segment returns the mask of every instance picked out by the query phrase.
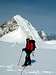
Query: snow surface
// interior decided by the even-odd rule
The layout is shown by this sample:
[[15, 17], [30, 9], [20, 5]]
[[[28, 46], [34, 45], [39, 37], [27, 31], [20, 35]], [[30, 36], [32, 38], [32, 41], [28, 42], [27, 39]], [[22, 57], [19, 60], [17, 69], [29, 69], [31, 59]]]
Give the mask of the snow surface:
[[[23, 39], [25, 39], [25, 35], [26, 36], [23, 31], [22, 31], [20, 27], [18, 28], [20, 29], [14, 30], [14, 31], [9, 33], [9, 34], [4, 35], [0, 40], [3, 41], [12, 43], [12, 42], [16, 43], [16, 42], [20, 43], [24, 40]], [[24, 38], [22, 38], [22, 37], [23, 37]]]
[[[39, 37], [38, 33], [35, 29], [31, 24], [32, 23], [30, 23], [19, 15], [17, 15], [13, 17], [16, 21], [19, 26], [20, 27], [16, 30], [5, 35], [1, 38], [0, 37], [0, 41], [4, 41], [5, 42], [0, 42], [0, 75], [56, 75], [56, 59], [55, 61], [56, 53], [56, 44], [53, 40], [52, 42], [48, 41], [41, 41], [43, 40]], [[25, 45], [25, 38], [29, 36], [30, 34], [33, 38], [34, 40], [35, 38], [36, 44], [36, 45], [40, 47], [38, 49], [38, 47], [36, 49], [34, 53], [34, 56], [31, 55], [32, 63], [32, 65], [25, 68], [23, 72], [22, 73], [23, 68], [21, 66], [23, 64], [25, 60], [24, 57], [25, 59], [25, 52], [23, 52], [21, 60], [19, 65], [21, 65], [19, 66], [17, 66], [18, 61], [19, 61], [22, 49]], [[13, 46], [12, 47], [12, 43], [17, 43]], [[7, 42], [9, 43], [6, 43]]]
[[46, 41], [47, 44], [52, 44], [56, 45], [56, 40], [52, 40], [50, 41]]
[[[21, 75], [21, 72], [22, 72], [22, 75], [56, 75], [56, 59], [55, 61], [56, 53], [56, 49], [52, 48], [54, 49], [51, 49], [47, 48], [49, 49], [43, 48], [38, 49], [40, 50], [35, 50], [34, 55], [33, 57], [31, 54], [32, 64], [32, 65], [25, 68], [23, 72], [22, 71], [24, 69], [20, 66], [24, 63], [25, 53], [23, 52], [21, 60], [19, 66], [17, 66], [17, 64], [19, 60], [21, 53], [22, 49], [24, 46], [24, 44], [23, 43], [19, 44], [17, 44], [13, 47], [11, 46], [12, 44], [1, 42], [0, 43], [0, 75]], [[44, 45], [45, 47], [47, 46], [45, 45]], [[50, 46], [49, 44], [48, 47]]]

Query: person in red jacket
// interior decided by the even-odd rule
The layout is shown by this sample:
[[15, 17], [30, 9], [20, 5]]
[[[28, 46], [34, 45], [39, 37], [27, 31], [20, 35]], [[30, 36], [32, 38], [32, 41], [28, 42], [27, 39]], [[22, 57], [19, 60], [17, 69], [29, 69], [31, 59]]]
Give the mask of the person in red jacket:
[[25, 62], [22, 66], [32, 65], [31, 64], [31, 60], [30, 55], [32, 52], [33, 51], [34, 51], [36, 47], [35, 44], [35, 40], [31, 39], [31, 41], [28, 37], [26, 40], [26, 47], [21, 50], [26, 52]]

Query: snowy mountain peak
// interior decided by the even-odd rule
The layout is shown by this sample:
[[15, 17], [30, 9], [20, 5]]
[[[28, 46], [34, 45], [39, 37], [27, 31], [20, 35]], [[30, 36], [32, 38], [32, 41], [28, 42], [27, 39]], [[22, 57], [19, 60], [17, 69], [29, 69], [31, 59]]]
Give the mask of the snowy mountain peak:
[[41, 40], [40, 36], [39, 35], [37, 30], [36, 32], [36, 30], [32, 25], [32, 24], [25, 19], [19, 15], [14, 16], [13, 18], [10, 18], [12, 19], [8, 21], [6, 27], [4, 28], [8, 27], [6, 30], [8, 29], [8, 33], [7, 31], [4, 36], [0, 38], [1, 41], [10, 42], [20, 42], [18, 41], [22, 42], [23, 39], [24, 41], [27, 37], [31, 36], [34, 40], [35, 38], [36, 43], [38, 44]]

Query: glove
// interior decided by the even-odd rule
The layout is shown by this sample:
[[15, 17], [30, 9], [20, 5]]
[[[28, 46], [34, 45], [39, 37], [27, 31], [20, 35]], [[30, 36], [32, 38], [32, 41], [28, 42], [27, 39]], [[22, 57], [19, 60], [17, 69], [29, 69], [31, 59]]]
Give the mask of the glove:
[[25, 48], [23, 48], [22, 51], [25, 51]]

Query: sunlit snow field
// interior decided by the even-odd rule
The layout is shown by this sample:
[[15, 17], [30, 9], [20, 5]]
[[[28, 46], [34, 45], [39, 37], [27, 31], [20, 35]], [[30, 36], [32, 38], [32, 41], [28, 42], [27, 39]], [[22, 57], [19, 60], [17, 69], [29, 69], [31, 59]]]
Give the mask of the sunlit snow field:
[[[34, 56], [31, 55], [32, 61], [32, 65], [25, 68], [22, 74], [23, 75], [56, 75], [56, 49], [51, 48], [53, 49], [50, 48], [48, 49], [49, 48], [44, 49], [46, 48], [39, 48], [39, 50], [35, 50]], [[11, 44], [3, 42], [0, 42], [0, 75], [21, 75], [21, 72], [23, 68], [21, 66], [17, 66], [17, 64], [19, 60], [22, 49], [24, 46], [23, 44]], [[19, 65], [22, 65], [24, 62], [25, 54], [24, 51]]]

